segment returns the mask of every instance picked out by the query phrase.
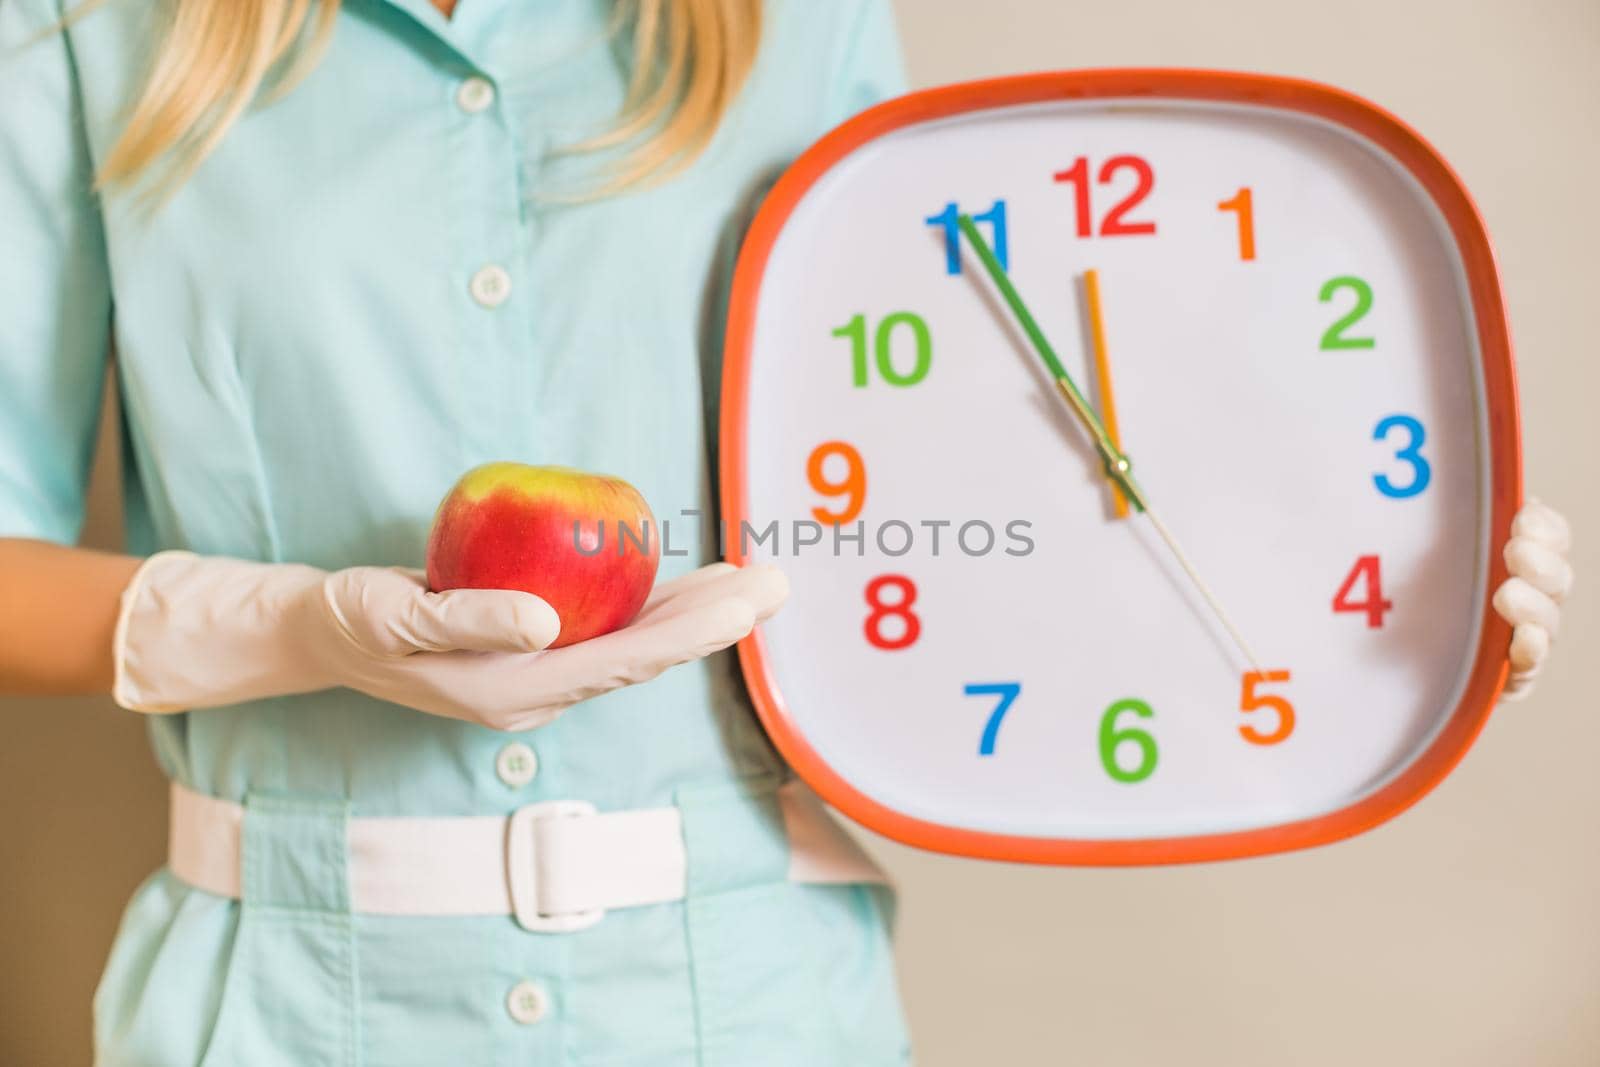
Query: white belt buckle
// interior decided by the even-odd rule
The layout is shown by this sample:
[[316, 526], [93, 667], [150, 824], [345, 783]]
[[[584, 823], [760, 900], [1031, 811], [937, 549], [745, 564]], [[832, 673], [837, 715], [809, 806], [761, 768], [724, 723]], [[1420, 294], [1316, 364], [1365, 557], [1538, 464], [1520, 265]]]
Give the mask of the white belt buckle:
[[509, 818], [507, 848], [508, 883], [513, 913], [520, 926], [532, 932], [569, 932], [593, 926], [605, 916], [605, 910], [599, 908], [563, 914], [546, 914], [541, 910], [540, 825], [551, 820], [579, 818], [595, 815], [597, 810], [593, 804], [581, 801], [549, 801], [527, 805], [515, 811]]

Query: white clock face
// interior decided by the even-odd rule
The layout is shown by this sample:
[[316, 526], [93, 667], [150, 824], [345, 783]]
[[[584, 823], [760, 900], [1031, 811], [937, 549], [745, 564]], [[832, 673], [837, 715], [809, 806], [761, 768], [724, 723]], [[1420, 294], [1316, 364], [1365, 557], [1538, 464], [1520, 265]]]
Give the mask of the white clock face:
[[[779, 523], [776, 538], [747, 548], [790, 573], [794, 596], [764, 630], [768, 670], [794, 725], [826, 765], [870, 799], [916, 820], [997, 834], [1095, 840], [1169, 839], [1274, 826], [1347, 808], [1407, 768], [1458, 706], [1474, 661], [1485, 591], [1490, 520], [1487, 413], [1464, 264], [1438, 207], [1404, 169], [1374, 146], [1323, 120], [1266, 108], [1148, 100], [1029, 104], [914, 125], [862, 145], [815, 183], [790, 213], [763, 272], [749, 356], [746, 480], [751, 527]], [[955, 223], [972, 215], [1068, 371], [1130, 459], [1148, 500], [1244, 642], [1236, 641], [1144, 514], [1120, 515], [1101, 459]]]

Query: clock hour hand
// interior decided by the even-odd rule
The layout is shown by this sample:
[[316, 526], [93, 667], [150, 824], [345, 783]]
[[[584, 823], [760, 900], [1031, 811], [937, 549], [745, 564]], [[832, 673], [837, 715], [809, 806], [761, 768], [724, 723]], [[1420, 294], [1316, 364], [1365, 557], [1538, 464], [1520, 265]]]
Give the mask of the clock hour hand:
[[[1120, 449], [1120, 438], [1101, 301], [1098, 274], [1096, 270], [1086, 270], [1082, 275], [1084, 306], [1093, 354], [1100, 416], [1110, 441]], [[1130, 510], [1128, 499], [1108, 473], [1114, 514], [1120, 519], [1129, 518]]]
[[1103, 423], [1062, 364], [1007, 274], [970, 216], [960, 215], [958, 224], [1018, 324], [1047, 368], [1063, 398], [1090, 436], [1105, 463], [1108, 474], [1122, 491], [1131, 507], [1145, 515], [1252, 668], [1261, 672], [1259, 661], [1165, 524], [1150, 507], [1148, 498], [1133, 475], [1131, 461], [1107, 431]]

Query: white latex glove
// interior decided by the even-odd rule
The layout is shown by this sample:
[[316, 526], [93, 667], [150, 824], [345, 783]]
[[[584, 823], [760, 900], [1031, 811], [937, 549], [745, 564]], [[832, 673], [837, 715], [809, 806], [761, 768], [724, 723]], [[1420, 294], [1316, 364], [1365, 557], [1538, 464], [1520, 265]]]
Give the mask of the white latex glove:
[[1512, 535], [1503, 552], [1511, 576], [1497, 590], [1492, 601], [1496, 611], [1514, 627], [1510, 655], [1511, 674], [1502, 697], [1512, 701], [1529, 693], [1548, 656], [1550, 646], [1560, 627], [1560, 605], [1572, 588], [1574, 573], [1568, 558], [1571, 542], [1570, 526], [1561, 514], [1532, 498], [1513, 520]]
[[140, 712], [174, 712], [343, 686], [421, 711], [505, 730], [525, 730], [545, 724], [574, 703], [620, 687], [649, 680], [668, 668], [734, 645], [782, 605], [789, 587], [776, 567], [714, 564], [656, 587], [637, 619], [619, 631], [562, 648], [542, 652], [560, 631], [556, 613], [542, 598], [518, 591], [463, 589], [432, 594], [422, 572], [403, 568], [359, 567], [330, 572], [299, 564], [267, 564], [170, 550], [151, 557], [140, 566], [123, 593], [115, 640], [114, 700], [123, 707]]

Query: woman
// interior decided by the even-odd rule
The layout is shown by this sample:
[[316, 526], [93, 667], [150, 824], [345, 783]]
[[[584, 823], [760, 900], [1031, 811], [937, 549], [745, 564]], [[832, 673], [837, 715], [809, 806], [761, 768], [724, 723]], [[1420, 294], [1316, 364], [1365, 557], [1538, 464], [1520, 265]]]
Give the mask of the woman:
[[[515, 592], [425, 596], [416, 577], [380, 565], [418, 563], [434, 506], [461, 472], [489, 459], [555, 463], [627, 476], [666, 519], [711, 504], [700, 341], [715, 263], [759, 181], [851, 112], [902, 85], [887, 5], [650, 0], [617, 12], [596, 0], [466, 0], [456, 12], [417, 0], [281, 1], [100, 2], [54, 35], [55, 0], [0, 2], [0, 209], [5, 310], [0, 323], [0, 536], [0, 582], [15, 605], [0, 630], [4, 689], [106, 691], [147, 713], [162, 766], [177, 784], [172, 865], [138, 889], [96, 997], [98, 1060], [110, 1064], [890, 1064], [905, 1057], [881, 887], [792, 787], [749, 713], [731, 656], [699, 661], [556, 717], [562, 706], [728, 645], [783, 599], [781, 576], [689, 570], [710, 558], [666, 559], [656, 606], [625, 634], [533, 657], [560, 625], [544, 603]], [[128, 558], [67, 549], [77, 534], [108, 333], [113, 321], [127, 431]], [[584, 801], [614, 819], [518, 827], [560, 870], [508, 895], [501, 847], [508, 813], [549, 801]], [[278, 99], [244, 111], [259, 87]]]
[[[498, 590], [428, 594], [414, 570], [436, 502], [462, 470], [491, 459], [554, 463], [626, 475], [664, 515], [712, 507], [706, 398], [716, 386], [716, 267], [764, 180], [826, 129], [903, 84], [887, 0], [631, 0], [344, 0], [178, 0], [175, 7], [103, 0], [54, 34], [58, 0], [0, 2], [0, 214], [7, 242], [0, 284], [0, 583], [13, 607], [0, 622], [0, 685], [23, 692], [111, 691], [122, 706], [144, 713], [173, 791], [172, 857], [132, 900], [95, 999], [97, 1054], [102, 1065], [698, 1064], [703, 1067], [872, 1066], [906, 1060], [879, 875], [791, 781], [754, 723], [727, 647], [782, 603], [782, 576], [673, 558], [641, 620], [620, 633], [539, 655], [561, 623], [539, 598]], [[74, 550], [109, 335], [114, 324], [125, 435], [128, 557]], [[1568, 578], [1559, 518], [1537, 509], [1522, 518], [1506, 609], [1517, 617], [1517, 668], [1536, 669]]]

